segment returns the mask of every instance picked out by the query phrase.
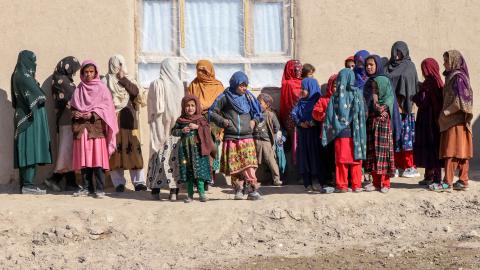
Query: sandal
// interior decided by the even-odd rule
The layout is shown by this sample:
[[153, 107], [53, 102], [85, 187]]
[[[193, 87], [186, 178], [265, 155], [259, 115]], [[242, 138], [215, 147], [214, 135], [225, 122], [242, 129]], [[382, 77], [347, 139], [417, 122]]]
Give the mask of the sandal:
[[452, 187], [445, 183], [434, 183], [428, 186], [430, 191], [441, 192], [450, 192], [452, 191]]
[[468, 186], [466, 185], [465, 184], [462, 180], [459, 180], [453, 184], [453, 189], [456, 190], [460, 191], [464, 191], [468, 190]]

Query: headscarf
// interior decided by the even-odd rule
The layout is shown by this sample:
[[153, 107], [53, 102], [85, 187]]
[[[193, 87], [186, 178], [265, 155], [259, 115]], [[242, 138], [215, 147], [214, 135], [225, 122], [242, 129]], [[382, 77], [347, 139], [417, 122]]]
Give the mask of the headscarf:
[[105, 122], [107, 129], [106, 137], [108, 150], [110, 155], [114, 153], [116, 148], [116, 135], [118, 132], [118, 125], [116, 117], [115, 109], [110, 91], [104, 83], [100, 80], [98, 67], [96, 63], [91, 60], [87, 60], [82, 63], [82, 71], [85, 66], [90, 64], [94, 66], [97, 72], [95, 78], [88, 82], [82, 73], [80, 77], [81, 81], [75, 90], [71, 102], [71, 106], [80, 112], [94, 112]]
[[372, 100], [372, 84], [375, 78], [378, 76], [384, 75], [384, 68], [383, 66], [381, 57], [377, 55], [369, 55], [365, 60], [365, 65], [368, 59], [373, 59], [376, 65], [376, 70], [374, 74], [368, 74], [366, 75], [370, 78], [365, 82], [363, 90], [363, 95], [365, 100], [365, 104], [368, 106], [371, 104]]
[[460, 110], [468, 114], [472, 114], [473, 98], [473, 92], [470, 83], [468, 68], [466, 63], [463, 57], [459, 51], [455, 50], [451, 50], [445, 53], [448, 57], [448, 62], [450, 66], [450, 71], [445, 71], [444, 73], [446, 76], [446, 80], [445, 84], [448, 85], [453, 81], [452, 89], [455, 96], [454, 100], [446, 99], [443, 101], [449, 105], [454, 102], [458, 103]]
[[15, 128], [15, 139], [18, 134], [23, 132], [30, 126], [33, 121], [33, 113], [39, 104], [45, 104], [46, 98], [44, 91], [40, 87], [35, 78], [36, 68], [36, 56], [32, 51], [24, 50], [19, 53], [17, 63], [14, 71], [11, 77], [11, 91], [12, 105], [15, 110], [14, 122]]
[[[109, 60], [109, 70], [105, 77], [107, 86], [111, 92], [116, 111], [118, 112], [127, 106], [130, 99], [130, 96], [127, 90], [120, 84], [118, 79], [117, 74], [122, 69], [126, 78], [140, 89], [143, 89], [133, 78], [129, 76], [125, 60], [123, 56], [118, 54], [113, 56]], [[137, 104], [140, 99], [135, 99]], [[138, 105], [144, 105], [143, 103]]]
[[179, 65], [177, 61], [167, 58], [161, 62], [159, 78], [152, 82], [149, 87], [147, 104], [148, 120], [151, 130], [151, 145], [153, 150], [157, 151], [161, 149], [165, 141], [170, 135], [170, 131], [173, 127], [177, 119], [181, 114], [181, 101], [185, 94], [184, 91], [184, 87], [179, 77]]
[[65, 107], [70, 100], [73, 95], [76, 86], [73, 82], [73, 75], [81, 68], [79, 61], [74, 56], [69, 56], [64, 58], [57, 64], [52, 76], [52, 84], [51, 91], [55, 101], [55, 107], [57, 110], [56, 119], [57, 117], [57, 125], [60, 118], [65, 109]]
[[354, 56], [349, 56], [349, 57], [345, 59], [344, 64], [345, 68], [347, 68], [347, 62], [352, 61], [355, 63]]
[[[196, 66], [196, 70], [197, 76], [191, 83], [188, 87], [187, 92], [198, 97], [203, 111], [207, 110], [213, 103], [218, 96], [223, 92], [224, 88], [221, 82], [215, 78], [215, 72], [213, 64], [207, 60], [199, 60]], [[202, 70], [205, 72], [198, 72]]]
[[363, 160], [366, 156], [366, 139], [365, 114], [362, 94], [358, 88], [354, 86], [355, 76], [354, 72], [351, 69], [345, 68], [340, 71], [336, 82], [337, 86], [337, 90], [331, 98], [328, 105], [327, 111], [322, 133], [322, 144], [325, 146], [336, 138], [340, 132], [347, 128], [351, 128], [353, 132], [354, 156], [355, 160]]
[[301, 86], [302, 78], [301, 80], [302, 65], [299, 60], [289, 60], [285, 66], [283, 75], [281, 88], [280, 107], [279, 117], [282, 123], [285, 124], [290, 115], [291, 111], [297, 102], [299, 97], [299, 94], [301, 90]]
[[[366, 50], [361, 50], [354, 54], [355, 67], [353, 68], [355, 75], [355, 86], [359, 88], [362, 92], [363, 91], [363, 87], [365, 83], [368, 79], [365, 68], [365, 64], [366, 58], [371, 54]], [[361, 66], [357, 65], [358, 62], [360, 62], [364, 65]]]
[[273, 100], [272, 96], [266, 93], [263, 93], [259, 94], [257, 98], [258, 100], [262, 99], [265, 102], [269, 109], [271, 109], [273, 105]]
[[427, 58], [422, 61], [421, 66], [422, 73], [425, 78], [425, 84], [428, 80], [428, 83], [433, 83], [436, 88], [441, 90], [443, 88], [444, 84], [441, 78], [439, 66], [438, 62], [435, 59], [431, 58]]
[[[213, 151], [215, 147], [212, 138], [209, 124], [205, 118], [202, 114], [202, 110], [200, 101], [195, 95], [187, 94], [182, 100], [181, 104], [182, 108], [182, 115], [178, 118], [177, 122], [183, 124], [188, 124], [193, 123], [198, 125], [198, 133], [199, 139], [201, 146], [201, 150], [202, 156], [207, 156]], [[188, 102], [194, 100], [196, 107], [196, 111], [194, 115], [187, 115], [185, 111], [186, 106]]]
[[391, 85], [391, 83], [388, 77], [381, 75], [383, 76], [377, 76], [373, 79], [376, 83], [378, 88], [378, 102], [380, 105], [384, 105], [388, 106], [389, 112], [391, 118], [394, 114], [394, 94]]
[[297, 104], [292, 111], [292, 116], [297, 123], [299, 123], [312, 120], [312, 113], [313, 109], [319, 98], [321, 94], [320, 87], [317, 80], [313, 78], [306, 78], [302, 80], [301, 89], [308, 91], [308, 97], [300, 99]]
[[[411, 113], [412, 109], [412, 102], [411, 98], [417, 93], [418, 79], [416, 68], [409, 55], [409, 51], [408, 47], [406, 43], [402, 41], [398, 41], [393, 44], [391, 51], [391, 57], [388, 66], [386, 67], [386, 71], [388, 75], [392, 82], [392, 86], [397, 96], [404, 96], [404, 103], [398, 105], [403, 109], [405, 113]], [[398, 60], [396, 58], [398, 52], [402, 52], [403, 58]]]
[[337, 78], [338, 76], [338, 74], [334, 74], [330, 76], [328, 80], [325, 95], [321, 97], [324, 98], [324, 97], [329, 99], [335, 92], [335, 90], [336, 90], [334, 86]]
[[256, 119], [260, 122], [263, 121], [263, 117], [260, 104], [253, 94], [248, 90], [247, 90], [245, 94], [241, 95], [238, 94], [237, 91], [238, 86], [242, 83], [248, 85], [249, 81], [247, 75], [241, 71], [236, 71], [232, 76], [229, 82], [229, 87], [225, 90], [223, 94], [236, 112], [240, 114], [244, 114], [249, 113], [252, 119]]

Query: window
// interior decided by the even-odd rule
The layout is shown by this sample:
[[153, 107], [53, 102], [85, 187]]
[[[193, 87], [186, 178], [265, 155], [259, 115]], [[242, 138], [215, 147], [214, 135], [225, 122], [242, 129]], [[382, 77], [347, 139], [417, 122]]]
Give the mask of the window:
[[250, 79], [250, 85], [254, 88], [280, 86], [284, 63], [292, 57], [293, 37], [292, 0], [139, 0], [140, 5], [138, 18], [140, 27], [137, 37], [137, 55], [139, 80], [145, 86], [158, 77], [159, 71], [159, 63], [167, 57], [174, 57], [180, 62], [181, 79], [188, 84], [196, 76], [195, 71], [196, 62], [201, 59], [209, 59], [214, 63], [217, 78], [226, 86], [231, 75], [236, 71], [241, 70], [247, 73]]

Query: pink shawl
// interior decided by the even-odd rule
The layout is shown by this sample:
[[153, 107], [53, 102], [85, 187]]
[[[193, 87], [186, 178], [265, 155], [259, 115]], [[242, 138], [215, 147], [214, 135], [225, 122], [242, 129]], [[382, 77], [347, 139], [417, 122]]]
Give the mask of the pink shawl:
[[99, 79], [99, 71], [96, 63], [90, 60], [86, 60], [82, 64], [81, 72], [87, 64], [91, 64], [95, 66], [97, 73], [95, 78], [91, 81], [87, 82], [82, 74], [80, 75], [81, 81], [75, 90], [72, 98], [70, 102], [72, 107], [81, 112], [94, 112], [106, 123], [107, 129], [106, 139], [108, 150], [110, 155], [114, 153], [116, 149], [116, 135], [118, 132], [118, 125], [112, 97], [110, 92], [106, 85]]

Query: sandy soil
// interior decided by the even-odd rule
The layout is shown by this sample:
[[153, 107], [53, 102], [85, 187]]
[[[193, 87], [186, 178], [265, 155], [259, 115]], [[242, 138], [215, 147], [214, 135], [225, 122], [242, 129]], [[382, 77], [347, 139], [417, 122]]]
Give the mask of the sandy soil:
[[436, 193], [419, 188], [416, 184], [419, 179], [395, 179], [391, 192], [385, 195], [378, 192], [355, 194], [306, 194], [301, 186], [263, 187], [264, 201], [231, 201], [233, 196], [228, 188], [215, 187], [210, 190], [210, 202], [186, 204], [182, 202], [152, 201], [148, 192], [111, 194], [106, 199], [76, 198], [66, 194], [48, 195], [39, 197], [13, 194], [0, 194], [0, 269], [273, 269], [480, 269], [480, 183], [473, 181], [468, 192]]

